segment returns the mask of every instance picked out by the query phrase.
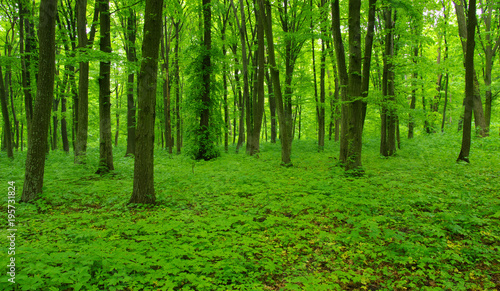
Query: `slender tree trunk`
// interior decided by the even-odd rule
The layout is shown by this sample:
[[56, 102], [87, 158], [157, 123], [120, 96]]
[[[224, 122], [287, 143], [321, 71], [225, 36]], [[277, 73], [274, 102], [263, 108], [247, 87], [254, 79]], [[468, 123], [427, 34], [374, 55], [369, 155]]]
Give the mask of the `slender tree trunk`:
[[117, 81], [115, 88], [116, 100], [116, 115], [115, 113], [116, 121], [116, 126], [115, 137], [114, 146], [117, 147], [118, 145], [119, 134], [120, 118], [119, 110], [121, 105], [120, 95], [121, 95], [119, 91], [119, 85]]
[[163, 25], [163, 35], [164, 41], [161, 45], [163, 62], [164, 76], [162, 91], [163, 95], [164, 114], [165, 126], [164, 136], [165, 142], [165, 147], [168, 148], [169, 153], [172, 154], [173, 152], [172, 124], [171, 115], [171, 97], [170, 74], [169, 62], [170, 48], [170, 34], [167, 29], [166, 23], [167, 21], [167, 17], [165, 17]]
[[[474, 91], [473, 100], [473, 110], [475, 122], [476, 131], [483, 137], [487, 136], [486, 128], [487, 128], [483, 109], [482, 104], [480, 92], [480, 87], [477, 76], [475, 70], [473, 70]], [[466, 40], [468, 39], [468, 35], [469, 31], [467, 27], [466, 22], [464, 8], [462, 4], [458, 4], [454, 1], [454, 2], [459, 30], [459, 34], [461, 39], [463, 51], [465, 57], [467, 47]]]
[[365, 54], [363, 60], [363, 66], [362, 89], [363, 102], [362, 109], [362, 120], [363, 128], [365, 120], [367, 109], [367, 103], [364, 99], [368, 96], [370, 80], [370, 72], [372, 51], [374, 34], [376, 5], [376, 0], [370, 0], [369, 2], [368, 23], [367, 32], [365, 36], [365, 48], [364, 50]]
[[413, 111], [415, 110], [416, 106], [416, 97], [417, 87], [418, 71], [416, 67], [417, 66], [418, 50], [418, 46], [417, 44], [414, 48], [413, 62], [415, 67], [412, 78], [412, 90], [410, 106], [409, 120], [408, 127], [408, 139], [412, 139], [414, 136], [414, 129], [415, 125]]
[[[465, 66], [466, 70], [465, 81], [465, 106], [464, 115], [463, 132], [461, 150], [456, 162], [463, 161], [469, 163], [469, 157], [471, 141], [471, 128], [473, 103], [474, 87], [475, 87], [474, 76], [474, 69], [475, 27], [477, 22], [476, 17], [476, 9], [469, 9], [468, 14], [467, 33], [465, 57]], [[476, 0], [469, 0], [469, 7], [476, 7]]]
[[266, 81], [268, 85], [268, 99], [270, 111], [271, 134], [270, 138], [270, 142], [272, 143], [276, 143], [277, 136], [277, 132], [276, 111], [276, 102], [274, 96], [273, 90], [273, 86], [269, 75], [269, 70], [266, 69]]
[[445, 98], [443, 110], [443, 115], [441, 127], [441, 132], [444, 132], [444, 128], [446, 116], [447, 105], [448, 101], [448, 93], [449, 77], [447, 72], [445, 79], [446, 84], [445, 85]]
[[127, 89], [127, 139], [126, 156], [133, 156], [135, 153], [136, 120], [136, 107], [134, 95], [135, 73], [133, 67], [137, 61], [136, 46], [136, 22], [137, 22], [135, 9], [129, 8], [128, 15], [126, 22], [125, 36], [126, 44], [125, 48], [127, 57], [128, 66]]
[[385, 43], [384, 64], [382, 89], [384, 98], [385, 99], [382, 108], [381, 140], [380, 153], [384, 156], [392, 156], [396, 151], [396, 124], [395, 93], [394, 82], [395, 80], [393, 64], [394, 52], [394, 42], [392, 8], [387, 8], [384, 12], [385, 17], [386, 31]]
[[282, 161], [282, 165], [287, 166], [291, 166], [291, 121], [285, 115], [284, 103], [279, 76], [279, 72], [276, 63], [274, 43], [272, 27], [272, 23], [271, 6], [269, 0], [259, 0], [259, 8], [266, 12], [264, 20], [265, 33], [267, 40], [267, 47], [271, 79], [273, 83], [274, 95], [276, 102], [280, 127], [282, 150], [281, 155]]
[[24, 94], [25, 104], [26, 123], [27, 127], [28, 137], [27, 139], [28, 147], [30, 142], [29, 137], [29, 133], [32, 129], [33, 109], [33, 99], [31, 89], [31, 55], [34, 49], [34, 36], [33, 25], [30, 21], [30, 17], [31, 13], [22, 0], [19, 0], [18, 4], [19, 8], [20, 22], [19, 36], [20, 40], [20, 49], [22, 73], [22, 85]]
[[[99, 71], [100, 69], [99, 84], [99, 128], [100, 138], [99, 142], [100, 156], [97, 174], [104, 174], [114, 170], [113, 162], [112, 147], [111, 120], [110, 83], [110, 76], [111, 64], [109, 60], [100, 62]], [[100, 45], [100, 50], [108, 55], [111, 51], [110, 22], [109, 0], [100, 0], [100, 32], [101, 36]]]
[[14, 158], [13, 152], [12, 133], [8, 109], [7, 93], [5, 89], [2, 69], [0, 66], [0, 100], [2, 113], [4, 124], [4, 128], [3, 132], [5, 136], [5, 143], [7, 152], [7, 156], [12, 159]]
[[154, 129], [155, 119], [158, 61], [158, 54], [161, 35], [162, 20], [163, 0], [146, 0], [144, 32], [144, 39], [142, 49], [142, 53], [143, 59], [141, 63], [141, 69], [139, 77], [138, 92], [138, 105], [139, 109], [136, 136], [136, 148], [134, 170], [134, 179], [133, 192], [129, 203], [142, 203], [153, 204], [156, 200], [154, 186]]
[[179, 54], [180, 30], [180, 21], [174, 23], [175, 31], [175, 36], [176, 40], [174, 50], [174, 82], [176, 98], [175, 110], [176, 118], [176, 150], [177, 154], [181, 154], [182, 140], [181, 115], [180, 111], [181, 109], [180, 102], [181, 104], [180, 77]]
[[40, 4], [39, 15], [40, 15], [39, 38], [39, 66], [40, 72], [38, 76], [37, 87], [37, 92], [33, 117], [33, 124], [37, 124], [32, 129], [29, 139], [28, 150], [26, 161], [25, 176], [22, 196], [21, 201], [28, 202], [34, 200], [42, 192], [46, 149], [48, 148], [47, 139], [47, 134], [50, 122], [50, 114], [54, 91], [55, 59], [55, 20], [57, 13], [57, 0], [42, 0]]

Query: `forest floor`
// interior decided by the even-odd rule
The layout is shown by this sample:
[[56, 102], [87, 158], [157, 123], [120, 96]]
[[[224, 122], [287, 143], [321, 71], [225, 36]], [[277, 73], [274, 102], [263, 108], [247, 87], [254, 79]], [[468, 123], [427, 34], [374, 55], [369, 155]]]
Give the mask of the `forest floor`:
[[[455, 163], [460, 147], [460, 136], [456, 134], [438, 134], [405, 141], [396, 156], [386, 159], [378, 155], [378, 139], [365, 139], [363, 163], [367, 174], [360, 178], [347, 178], [337, 165], [338, 143], [328, 142], [323, 153], [318, 153], [314, 141], [294, 141], [291, 168], [280, 167], [280, 145], [262, 143], [258, 158], [234, 153], [234, 148], [216, 160], [195, 162], [183, 155], [170, 155], [161, 149], [155, 152], [155, 186], [158, 205], [151, 207], [127, 205], [132, 190], [133, 174], [133, 159], [124, 157], [123, 148], [115, 148], [115, 172], [102, 178], [95, 174], [99, 149], [89, 149], [88, 165], [73, 165], [73, 156], [58, 152], [50, 153], [46, 163], [44, 192], [34, 204], [16, 204], [15, 285], [8, 282], [5, 267], [9, 263], [7, 231], [2, 229], [0, 263], [5, 269], [1, 273], [0, 290], [406, 290], [500, 290], [500, 140], [499, 136], [473, 140], [469, 164]], [[14, 180], [19, 200], [23, 183], [25, 155], [17, 153], [15, 161], [9, 161], [2, 151], [0, 162], [5, 197], [1, 200], [2, 217], [7, 220], [7, 182]]]

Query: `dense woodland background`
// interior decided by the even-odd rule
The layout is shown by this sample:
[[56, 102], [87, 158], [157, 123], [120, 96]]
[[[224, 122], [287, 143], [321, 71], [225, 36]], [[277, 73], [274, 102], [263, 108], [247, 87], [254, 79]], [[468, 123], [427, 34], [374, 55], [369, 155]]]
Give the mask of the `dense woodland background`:
[[[220, 155], [220, 144], [227, 152], [229, 144], [237, 144], [237, 153], [242, 146], [249, 155], [258, 154], [260, 141], [282, 144], [282, 165], [291, 166], [292, 140], [316, 138], [319, 152], [323, 150], [325, 139], [340, 141], [339, 162], [353, 175], [363, 175], [361, 160], [363, 130], [380, 132], [380, 153], [384, 156], [394, 155], [405, 139], [417, 135], [464, 129], [462, 148], [458, 160], [469, 161], [471, 119], [474, 115], [475, 134], [486, 137], [499, 121], [495, 110], [499, 88], [494, 68], [500, 40], [500, 13], [497, 1], [462, 2], [458, 1], [291, 1], [207, 1], [201, 1], [101, 2], [79, 1], [45, 2], [3, 1], [1, 19], [3, 48], [2, 57], [2, 147], [12, 158], [14, 150], [34, 149], [28, 156], [23, 200], [29, 201], [39, 193], [43, 184], [43, 149], [72, 151], [76, 163], [86, 163], [86, 148], [99, 146], [100, 152], [99, 173], [113, 171], [113, 147], [126, 146], [126, 155], [136, 156], [137, 181], [147, 181], [136, 189], [146, 189], [138, 197], [153, 193], [153, 147], [177, 153], [186, 152], [195, 158], [208, 160]], [[471, 53], [467, 64], [466, 55], [468, 46]], [[469, 71], [470, 81], [466, 82], [465, 71]], [[468, 82], [471, 92], [464, 94]]]
[[[15, 188], [17, 235], [17, 284], [0, 281], [0, 289], [13, 290], [401, 290], [491, 290], [500, 288], [500, 200], [499, 78], [500, 2], [491, 0], [407, 0], [303, 0], [194, 0], [60, 0], [0, 0], [0, 95], [2, 108], [0, 170]], [[9, 258], [4, 250], [0, 262], [7, 264]], [[5, 214], [11, 206], [3, 204], [0, 208]]]

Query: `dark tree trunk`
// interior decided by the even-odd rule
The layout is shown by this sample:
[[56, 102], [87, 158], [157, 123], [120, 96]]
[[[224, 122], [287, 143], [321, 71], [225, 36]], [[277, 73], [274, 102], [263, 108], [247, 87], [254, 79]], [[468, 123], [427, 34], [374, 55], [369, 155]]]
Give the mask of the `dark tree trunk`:
[[[473, 100], [473, 110], [475, 122], [476, 131], [483, 137], [487, 136], [487, 128], [483, 109], [482, 104], [480, 92], [480, 87], [475, 70], [473, 70], [474, 91]], [[465, 56], [467, 48], [466, 40], [468, 39], [468, 35], [469, 31], [466, 23], [468, 23], [465, 18], [465, 14], [463, 4], [458, 4], [454, 1], [456, 12], [460, 38], [461, 38], [463, 51]]]
[[272, 143], [276, 143], [277, 136], [277, 132], [276, 111], [276, 101], [274, 97], [273, 88], [271, 80], [269, 74], [269, 70], [266, 69], [266, 81], [268, 85], [268, 98], [270, 110], [270, 115], [271, 131], [270, 142]]
[[414, 49], [413, 62], [415, 66], [415, 69], [413, 73], [412, 80], [412, 90], [410, 106], [409, 120], [408, 127], [408, 139], [412, 139], [414, 136], [414, 129], [415, 125], [413, 111], [415, 110], [416, 106], [417, 78], [418, 80], [418, 71], [416, 67], [417, 66], [418, 50], [418, 45], [415, 45]]
[[456, 162], [463, 161], [469, 163], [469, 157], [471, 141], [471, 128], [473, 104], [474, 86], [475, 88], [474, 75], [474, 69], [475, 27], [477, 22], [476, 17], [476, 9], [471, 9], [471, 7], [476, 7], [476, 0], [470, 0], [469, 5], [467, 29], [467, 33], [465, 57], [465, 67], [466, 71], [465, 80], [465, 102], [463, 132], [461, 150]]
[[181, 101], [180, 86], [180, 77], [179, 54], [180, 30], [180, 21], [174, 22], [175, 32], [175, 36], [176, 40], [174, 50], [174, 81], [176, 100], [175, 108], [176, 120], [176, 150], [177, 154], [181, 154], [182, 140], [181, 115], [180, 111], [181, 109], [180, 105]]
[[29, 138], [28, 151], [26, 161], [25, 176], [22, 196], [21, 201], [28, 202], [34, 200], [42, 192], [46, 151], [48, 146], [47, 141], [47, 136], [50, 120], [51, 105], [53, 100], [54, 88], [55, 62], [55, 20], [57, 13], [57, 0], [42, 0], [40, 4], [39, 15], [40, 15], [39, 38], [39, 71], [37, 85], [37, 92], [33, 117], [33, 124], [35, 125], [29, 133]]
[[394, 42], [392, 8], [387, 8], [384, 12], [385, 18], [386, 30], [385, 45], [384, 62], [383, 77], [382, 90], [384, 100], [382, 106], [381, 121], [381, 137], [380, 154], [384, 156], [392, 156], [396, 151], [396, 126], [395, 91], [394, 84], [395, 78], [393, 65], [392, 61], [394, 57]]
[[129, 14], [126, 21], [126, 26], [125, 37], [126, 43], [125, 47], [127, 58], [129, 65], [128, 69], [127, 88], [127, 141], [126, 156], [133, 156], [135, 153], [136, 120], [136, 107], [134, 95], [135, 74], [132, 66], [137, 62], [136, 47], [136, 15], [134, 9], [130, 8], [129, 10]]
[[348, 81], [347, 68], [345, 60], [346, 59], [344, 46], [340, 29], [340, 13], [339, 0], [335, 0], [332, 4], [332, 22], [333, 40], [335, 49], [339, 79], [341, 90], [340, 99], [342, 100], [341, 111], [341, 122], [340, 145], [340, 161], [343, 165], [347, 165], [348, 153], [349, 146], [348, 141], [348, 132], [347, 128], [348, 124], [348, 107], [347, 103], [349, 100], [347, 93]]
[[[81, 61], [79, 64], [79, 89], [78, 96], [74, 95], [73, 111], [77, 113], [74, 116], [74, 122], [76, 130], [76, 136], [74, 144], [75, 154], [75, 163], [85, 163], [86, 159], [86, 155], [88, 131], [88, 98], [89, 76], [89, 61]], [[98, 20], [99, 10], [99, 4], [95, 4], [94, 17], [89, 39], [87, 37], [86, 12], [87, 0], [77, 0], [77, 21], [78, 47], [81, 49], [86, 49], [90, 47], [95, 34], [95, 24]], [[88, 56], [85, 51], [82, 56]]]
[[27, 127], [28, 137], [27, 139], [28, 147], [30, 142], [29, 137], [29, 133], [32, 129], [33, 109], [33, 99], [31, 89], [31, 54], [34, 53], [34, 29], [30, 19], [31, 12], [26, 6], [23, 0], [19, 0], [18, 5], [19, 5], [20, 25], [19, 33], [22, 74], [22, 85], [24, 94], [25, 104], [26, 123]]
[[164, 76], [162, 91], [163, 97], [164, 113], [165, 127], [164, 136], [165, 142], [165, 146], [168, 150], [171, 155], [173, 151], [172, 124], [171, 117], [171, 95], [169, 62], [170, 48], [170, 34], [167, 29], [166, 22], [167, 18], [165, 17], [163, 25], [163, 36], [164, 40], [161, 44], [161, 51], [163, 60], [163, 64]]
[[200, 159], [209, 160], [216, 157], [217, 155], [214, 151], [214, 140], [211, 132], [210, 123], [210, 117], [212, 104], [211, 95], [211, 55], [212, 35], [211, 30], [212, 26], [211, 17], [211, 0], [202, 0], [203, 10], [203, 47], [204, 45], [202, 64], [202, 85], [203, 90], [201, 96], [202, 109], [200, 113], [200, 117], [198, 137], [198, 149], [195, 155], [195, 159]]
[[[99, 84], [99, 128], [100, 138], [99, 142], [100, 156], [97, 174], [104, 174], [114, 170], [113, 162], [112, 147], [111, 120], [110, 84], [110, 74], [111, 64], [109, 60], [100, 62], [99, 71], [100, 69]], [[99, 4], [100, 6], [100, 50], [107, 55], [111, 53], [110, 21], [109, 0], [100, 0]]]
[[134, 179], [133, 192], [129, 203], [143, 203], [152, 204], [156, 201], [154, 186], [154, 131], [156, 99], [158, 61], [158, 54], [161, 35], [162, 20], [163, 0], [146, 0], [144, 32], [144, 39], [142, 47], [142, 53], [143, 59], [141, 63], [141, 70], [139, 75], [138, 94], [138, 109], [139, 107], [136, 137], [136, 149], [134, 171]]
[[12, 133], [8, 109], [7, 93], [5, 89], [2, 69], [0, 66], [0, 100], [3, 119], [4, 124], [4, 128], [3, 132], [5, 136], [5, 143], [7, 152], [7, 156], [12, 159], [14, 158], [13, 153]]
[[265, 53], [264, 32], [263, 21], [265, 16], [263, 8], [256, 7], [257, 43], [258, 44], [256, 59], [257, 66], [256, 71], [256, 81], [251, 102], [251, 108], [250, 124], [247, 123], [247, 128], [250, 127], [251, 131], [250, 130], [251, 139], [249, 135], [248, 142], [250, 145], [248, 154], [253, 155], [258, 153], [260, 149], [260, 135], [264, 110], [264, 84], [265, 72], [264, 68], [265, 64]]

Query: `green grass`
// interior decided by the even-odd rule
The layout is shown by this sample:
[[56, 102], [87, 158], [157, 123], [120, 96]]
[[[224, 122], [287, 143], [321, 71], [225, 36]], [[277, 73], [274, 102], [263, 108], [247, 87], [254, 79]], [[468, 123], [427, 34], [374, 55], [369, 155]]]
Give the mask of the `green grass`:
[[[494, 290], [500, 287], [500, 138], [474, 139], [470, 164], [455, 163], [460, 146], [460, 136], [436, 134], [405, 142], [395, 157], [385, 159], [378, 156], [378, 139], [366, 137], [363, 158], [366, 175], [361, 178], [348, 178], [337, 165], [338, 144], [328, 142], [324, 153], [317, 153], [314, 141], [295, 141], [293, 147], [293, 168], [280, 167], [280, 145], [263, 144], [258, 158], [240, 154], [224, 154], [214, 161], [195, 162], [184, 156], [170, 155], [161, 149], [155, 152], [155, 185], [158, 205], [151, 207], [126, 205], [132, 192], [133, 159], [124, 157], [123, 148], [115, 149], [115, 172], [102, 178], [94, 174], [98, 154], [96, 149], [89, 149], [89, 165], [73, 165], [73, 157], [59, 152], [51, 153], [47, 161], [44, 194], [35, 204], [17, 204], [16, 285], [9, 284], [4, 270], [0, 284], [3, 290], [53, 290], [405, 290]], [[1, 152], [0, 162], [6, 194], [8, 180], [15, 180], [20, 198], [24, 172], [24, 158], [20, 153], [12, 163]], [[2, 230], [0, 265], [8, 265], [6, 231]], [[1, 213], [6, 213], [6, 199], [2, 199]]]

